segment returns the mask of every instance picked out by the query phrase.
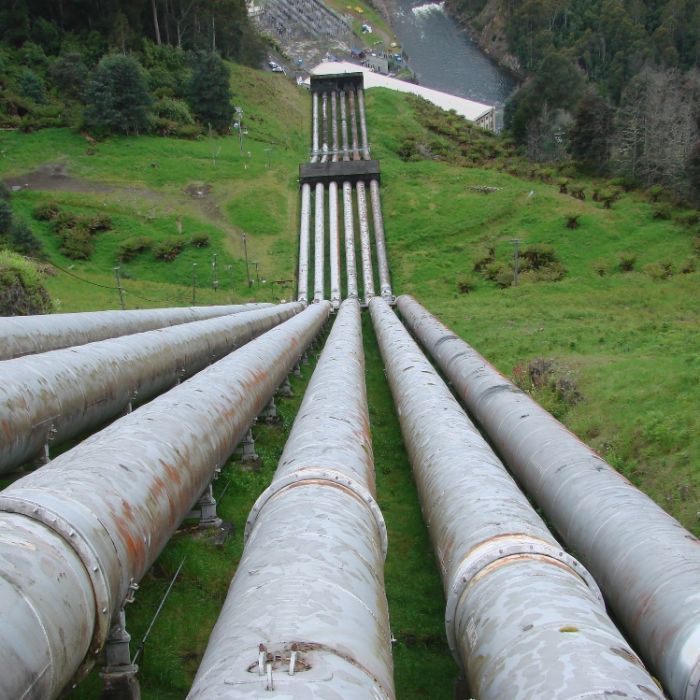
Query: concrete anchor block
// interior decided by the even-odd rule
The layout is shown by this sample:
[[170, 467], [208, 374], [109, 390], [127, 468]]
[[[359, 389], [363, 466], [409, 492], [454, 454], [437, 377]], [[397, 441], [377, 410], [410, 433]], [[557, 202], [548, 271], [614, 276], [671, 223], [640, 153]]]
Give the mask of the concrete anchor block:
[[278, 387], [277, 391], [277, 395], [281, 397], [290, 397], [294, 396], [294, 392], [289, 381], [289, 377], [286, 377], [282, 384]]
[[274, 398], [275, 397], [271, 397], [270, 400], [258, 417], [262, 419], [268, 424], [275, 424], [280, 422], [282, 420], [278, 414], [277, 409]]

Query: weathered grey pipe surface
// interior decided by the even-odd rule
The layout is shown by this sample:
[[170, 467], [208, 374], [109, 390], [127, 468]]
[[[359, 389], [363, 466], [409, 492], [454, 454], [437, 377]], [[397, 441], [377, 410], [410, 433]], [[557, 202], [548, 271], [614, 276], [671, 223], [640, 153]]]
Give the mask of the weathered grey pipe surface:
[[131, 413], [0, 493], [0, 636], [0, 698], [45, 700], [56, 697], [84, 661], [93, 659], [103, 645], [112, 617], [119, 612], [132, 581], [140, 580], [212, 478], [215, 468], [223, 464], [328, 317], [329, 303], [314, 305], [162, 396]]
[[484, 358], [408, 296], [398, 298], [398, 307], [407, 325], [434, 358], [526, 491], [546, 515], [568, 546], [574, 550], [596, 579], [616, 617], [639, 652], [675, 700], [698, 700], [700, 691], [700, 542], [537, 404], [494, 369]]
[[303, 309], [303, 304], [294, 303], [159, 329], [19, 358], [0, 363], [0, 470], [1, 474], [38, 455], [48, 440], [57, 444], [84, 431], [98, 426], [125, 410], [132, 400], [144, 401], [166, 390], [182, 379], [193, 374]]
[[119, 310], [9, 317], [0, 317], [0, 360], [11, 359], [29, 354], [40, 353], [61, 348], [75, 346], [106, 339], [235, 313], [270, 306], [266, 303], [200, 307], [189, 307], [123, 311]]
[[472, 695], [482, 700], [523, 700], [527, 699], [570, 700], [577, 698], [663, 698], [652, 678], [605, 613], [600, 593], [590, 574], [560, 546], [385, 301], [375, 297], [370, 303], [371, 315], [413, 470], [422, 508], [438, 560], [447, 599], [446, 628], [449, 644], [467, 679]]
[[311, 189], [309, 183], [303, 183], [301, 193], [301, 214], [299, 244], [299, 261], [298, 284], [298, 293], [297, 297], [299, 301], [304, 303], [308, 302], [308, 283], [309, 261], [310, 235], [310, 227]]
[[362, 265], [364, 297], [366, 304], [375, 293], [371, 253], [371, 244], [366, 194], [365, 183], [359, 180], [356, 185], [360, 239], [361, 259]]
[[350, 128], [352, 137], [352, 152], [353, 160], [360, 160], [359, 144], [357, 123], [355, 102], [355, 93], [353, 89], [349, 89], [347, 92], [348, 99]]
[[370, 193], [373, 216], [374, 233], [377, 255], [377, 265], [379, 269], [380, 293], [385, 300], [392, 300], [393, 298], [387, 254], [381, 205], [379, 182], [375, 179], [370, 180]]
[[312, 94], [312, 154], [310, 160], [312, 162], [318, 162], [319, 142], [319, 116], [318, 93], [314, 92]]
[[332, 143], [332, 161], [335, 162], [339, 160], [338, 155], [339, 148], [338, 129], [338, 119], [337, 96], [337, 92], [333, 91], [330, 93], [331, 101], [331, 121]]
[[350, 182], [343, 182], [343, 189], [344, 234], [345, 250], [347, 294], [348, 298], [359, 298], [358, 290], [355, 251], [354, 221], [353, 212], [352, 187]]
[[341, 90], [339, 94], [340, 100], [341, 126], [341, 132], [343, 155], [343, 161], [349, 161], [350, 157], [348, 139], [347, 108], [346, 110], [346, 92]]
[[362, 144], [362, 155], [363, 159], [368, 160], [370, 159], [370, 152], [368, 138], [364, 101], [364, 89], [360, 87], [357, 91], [357, 97], [360, 125], [360, 129]]
[[315, 261], [314, 284], [314, 301], [318, 301], [324, 299], [325, 293], [325, 282], [324, 278], [325, 268], [325, 218], [324, 209], [325, 189], [323, 184], [317, 182], [315, 190], [315, 242], [314, 246]]
[[339, 308], [341, 299], [340, 278], [340, 261], [339, 238], [338, 215], [338, 203], [337, 182], [330, 182], [328, 186], [329, 198], [329, 247], [330, 269], [330, 300], [334, 308]]
[[322, 152], [321, 162], [326, 162], [328, 158], [328, 95], [325, 91], [322, 95], [322, 118], [321, 122], [322, 126], [321, 144]]
[[[374, 473], [365, 385], [359, 302], [347, 299], [342, 305], [302, 403], [271, 485], [258, 499], [247, 522], [245, 551], [190, 693], [190, 700], [250, 699], [270, 696], [296, 700], [377, 700], [394, 698], [389, 622], [383, 582], [386, 535], [382, 517], [374, 498]], [[258, 674], [259, 644], [272, 658], [274, 692], [266, 691], [267, 676]], [[294, 675], [288, 672], [294, 644], [298, 652]]]

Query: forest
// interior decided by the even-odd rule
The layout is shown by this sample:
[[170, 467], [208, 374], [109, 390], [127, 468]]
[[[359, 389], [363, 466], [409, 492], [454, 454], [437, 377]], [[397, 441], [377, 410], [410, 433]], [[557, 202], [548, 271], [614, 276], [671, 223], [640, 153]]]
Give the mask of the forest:
[[691, 0], [452, 0], [450, 8], [477, 30], [483, 29], [486, 15], [496, 14], [505, 28], [505, 39], [525, 78], [524, 85], [506, 106], [506, 125], [515, 140], [525, 148], [529, 157], [537, 161], [557, 160], [570, 155], [592, 174], [609, 174], [621, 177], [631, 185], [670, 187], [676, 194], [697, 200], [700, 193], [700, 73], [700, 4]]

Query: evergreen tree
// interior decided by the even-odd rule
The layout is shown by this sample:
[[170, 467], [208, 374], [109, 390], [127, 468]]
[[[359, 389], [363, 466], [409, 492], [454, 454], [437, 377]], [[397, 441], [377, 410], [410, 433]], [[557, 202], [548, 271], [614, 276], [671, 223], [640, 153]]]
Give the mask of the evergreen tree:
[[139, 133], [148, 130], [150, 123], [149, 109], [151, 100], [140, 64], [133, 57], [115, 54], [106, 56], [99, 63], [86, 91], [86, 104], [85, 119], [90, 126], [126, 134]]
[[217, 53], [202, 53], [197, 54], [193, 67], [192, 75], [188, 85], [187, 100], [192, 111], [204, 125], [211, 124], [212, 128], [221, 133], [226, 132], [230, 126], [234, 110], [231, 102], [232, 96], [229, 84], [229, 72], [224, 62]]
[[610, 156], [611, 138], [613, 127], [613, 110], [605, 101], [595, 94], [591, 93], [581, 98], [575, 116], [575, 122], [570, 132], [570, 148], [572, 156], [588, 171], [595, 174], [602, 174], [606, 172]]

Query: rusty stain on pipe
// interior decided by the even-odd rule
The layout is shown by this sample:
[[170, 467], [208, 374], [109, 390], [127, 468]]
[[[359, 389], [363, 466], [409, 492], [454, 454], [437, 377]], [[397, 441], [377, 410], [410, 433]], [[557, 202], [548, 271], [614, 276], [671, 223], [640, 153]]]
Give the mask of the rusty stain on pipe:
[[447, 599], [446, 630], [451, 649], [467, 677], [471, 693], [483, 700], [546, 698], [552, 700], [598, 697], [662, 698], [654, 682], [606, 614], [598, 587], [586, 570], [562, 549], [396, 316], [384, 301], [377, 297], [370, 302], [370, 310], [416, 482], [421, 504], [441, 571]]
[[[0, 697], [43, 700], [55, 697], [84, 662], [89, 663], [102, 648], [111, 620], [122, 605], [131, 582], [140, 580], [210, 481], [215, 468], [223, 464], [328, 317], [330, 304], [319, 302], [160, 397], [124, 417], [40, 469], [19, 480], [0, 494], [0, 610], [13, 612], [9, 625], [4, 617], [0, 630]], [[20, 589], [12, 583], [30, 555], [43, 572], [34, 585]], [[64, 619], [58, 640], [52, 627], [57, 619]]]
[[7, 471], [38, 455], [48, 441], [57, 444], [84, 431], [98, 426], [122, 412], [135, 398], [140, 403], [162, 392], [302, 310], [302, 304], [292, 303], [144, 332], [0, 362], [0, 473]]
[[524, 488], [551, 521], [565, 543], [574, 550], [598, 582], [612, 611], [636, 648], [674, 700], [699, 700], [700, 688], [700, 542], [554, 418], [492, 367], [486, 360], [409, 296], [401, 296], [396, 302], [405, 322], [436, 362]]
[[[259, 497], [247, 521], [245, 550], [188, 698], [192, 700], [220, 698], [261, 698], [271, 679], [258, 673], [260, 650], [264, 650], [271, 665], [272, 685], [281, 696], [300, 699], [387, 700], [394, 699], [389, 621], [382, 577], [386, 538], [383, 520], [374, 498], [374, 471], [365, 385], [359, 301], [350, 298], [342, 304], [304, 398], [270, 487]], [[288, 672], [294, 655], [294, 673]]]

